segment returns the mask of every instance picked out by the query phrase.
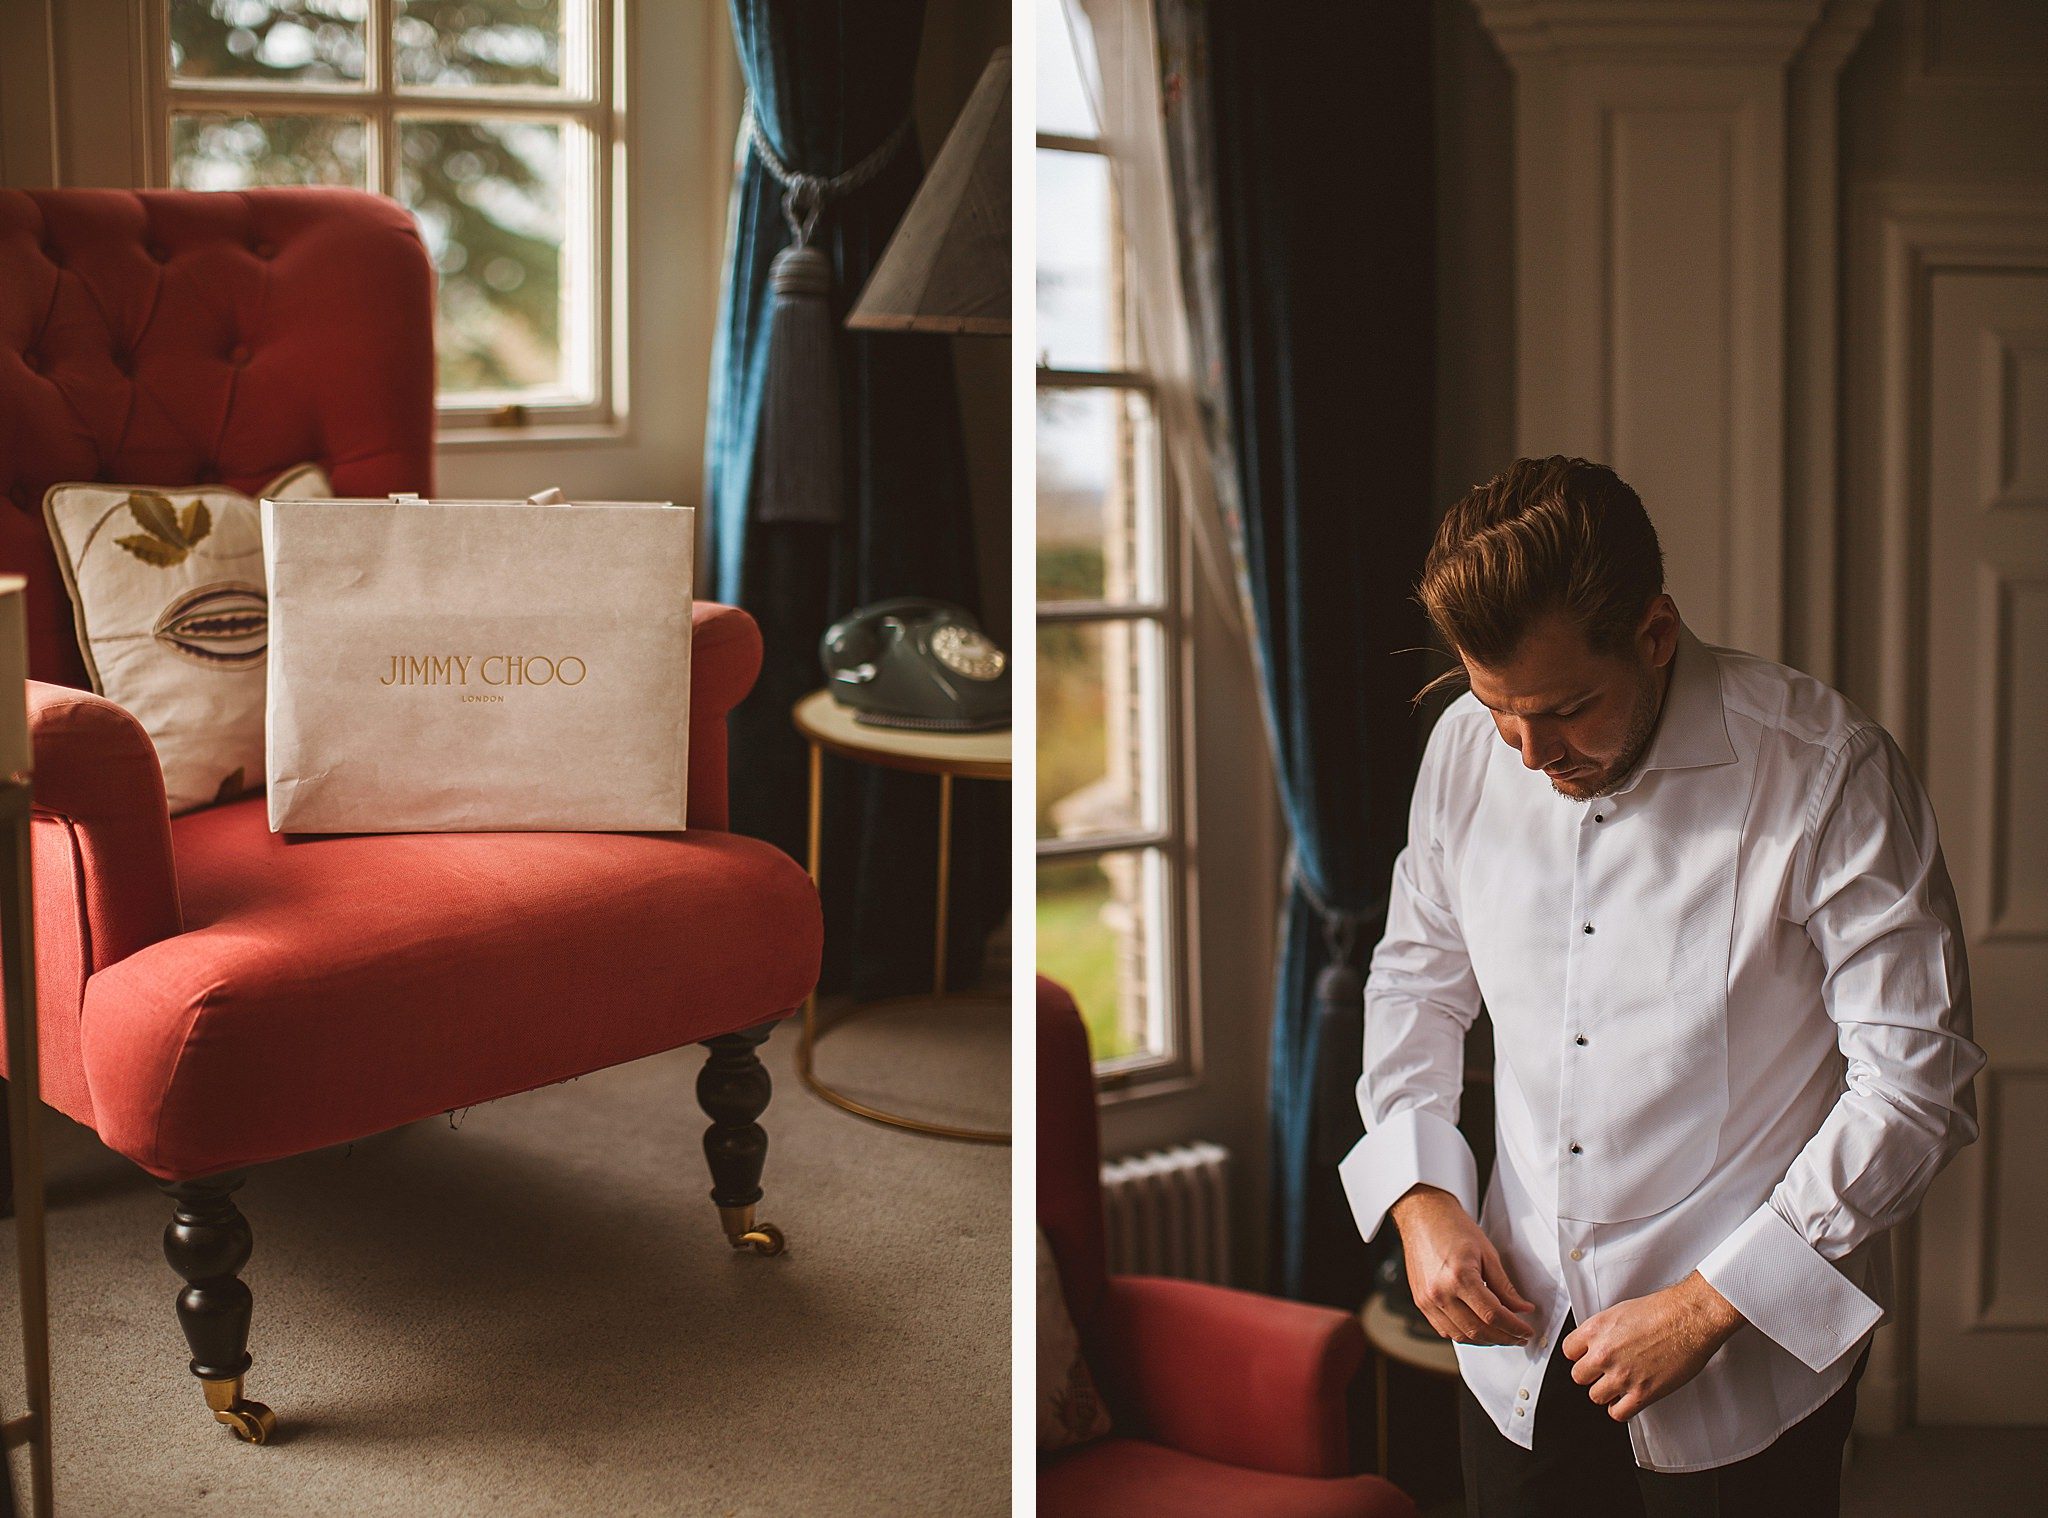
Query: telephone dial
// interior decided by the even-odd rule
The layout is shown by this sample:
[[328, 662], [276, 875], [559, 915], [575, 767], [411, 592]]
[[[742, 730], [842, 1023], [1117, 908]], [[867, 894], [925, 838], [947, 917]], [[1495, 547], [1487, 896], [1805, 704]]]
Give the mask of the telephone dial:
[[918, 596], [883, 600], [853, 612], [826, 629], [819, 651], [834, 700], [853, 711], [857, 722], [873, 726], [942, 731], [970, 731], [1007, 727], [1011, 718], [1011, 685], [1007, 657], [964, 607]]

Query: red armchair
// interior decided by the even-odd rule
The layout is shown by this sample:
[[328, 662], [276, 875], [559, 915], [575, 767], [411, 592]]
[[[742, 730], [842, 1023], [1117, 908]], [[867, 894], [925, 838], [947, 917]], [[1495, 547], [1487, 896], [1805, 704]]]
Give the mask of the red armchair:
[[1238, 1518], [1414, 1518], [1416, 1507], [1398, 1488], [1373, 1475], [1349, 1475], [1345, 1394], [1367, 1351], [1358, 1320], [1335, 1310], [1197, 1282], [1106, 1273], [1097, 1098], [1086, 1029], [1070, 996], [1053, 981], [1038, 978], [1038, 1216], [1058, 1265], [1063, 1293], [1115, 1424], [1112, 1435], [1055, 1455], [1038, 1470], [1039, 1513], [1047, 1518], [1138, 1518], [1226, 1512]]
[[27, 576], [36, 801], [32, 853], [44, 1098], [156, 1178], [175, 1202], [164, 1250], [185, 1283], [176, 1307], [209, 1408], [241, 1436], [262, 1443], [274, 1424], [269, 1410], [242, 1397], [252, 1299], [239, 1277], [252, 1235], [232, 1196], [247, 1168], [697, 1041], [711, 1051], [697, 1082], [714, 1203], [732, 1247], [778, 1253], [780, 1231], [756, 1220], [770, 1084], [757, 1047], [811, 990], [823, 931], [810, 880], [781, 850], [725, 831], [725, 714], [751, 687], [762, 656], [758, 628], [735, 607], [695, 608], [688, 833], [345, 836], [289, 842], [269, 832], [260, 796], [170, 819], [153, 746], [126, 711], [89, 692], [40, 503], [53, 482], [86, 479], [175, 485], [217, 481], [251, 492], [291, 463], [318, 461], [345, 496], [432, 489], [433, 271], [409, 217], [393, 203], [353, 191], [278, 189], [235, 193], [0, 190], [0, 491], [0, 569]]

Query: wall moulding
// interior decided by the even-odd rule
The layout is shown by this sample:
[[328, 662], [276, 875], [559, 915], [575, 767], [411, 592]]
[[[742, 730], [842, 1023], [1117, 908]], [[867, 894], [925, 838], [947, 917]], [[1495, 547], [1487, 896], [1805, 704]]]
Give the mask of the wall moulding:
[[1969, 1275], [1973, 1298], [1964, 1331], [1974, 1333], [2048, 1330], [2048, 1293], [2043, 1292], [2035, 1272], [2026, 1268], [2026, 1251], [2008, 1248], [2012, 1241], [2001, 1237], [2000, 1220], [2023, 1207], [2025, 1187], [2008, 1171], [2027, 1168], [2027, 1158], [2048, 1125], [2048, 1067], [2016, 1066], [1989, 1072], [1983, 1082], [1981, 1129], [1983, 1151], [1966, 1242], [1972, 1257]]
[[1994, 329], [1983, 334], [1980, 368], [1983, 414], [1996, 420], [1983, 436], [1979, 470], [1989, 487], [1987, 509], [1996, 512], [2037, 512], [2048, 508], [2048, 450], [2025, 445], [2022, 393], [2038, 396], [2043, 379], [2048, 377], [2048, 332], [2025, 329]]
[[1795, 656], [1832, 674], [1832, 597], [1815, 610], [1808, 591], [1833, 573], [1838, 365], [1833, 276], [1839, 162], [1834, 133], [1835, 75], [1869, 25], [1877, 0], [1476, 0], [1476, 9], [1516, 74], [1517, 451], [1568, 452], [1609, 460], [1645, 495], [1665, 539], [1673, 594], [1702, 635], [1773, 658]]
[[[1950, 29], [1956, 19], [1930, 0], [1904, 0], [1903, 41], [1900, 60], [1904, 88], [1910, 96], [1975, 101], [1990, 97], [2034, 96], [2039, 93], [2044, 60], [2048, 60], [2048, 11], [2035, 0], [2005, 0], [1995, 8], [1997, 27], [1984, 29], [1999, 40], [2000, 46], [1972, 50]], [[1980, 24], [1993, 8], [1975, 7]]]
[[1872, 25], [1879, 0], [1832, 0], [1790, 66], [1787, 108], [1786, 295], [1787, 299], [1784, 588], [1787, 595], [1783, 660], [1833, 685], [1839, 678], [1839, 520], [1842, 496], [1839, 442], [1842, 410], [1839, 74]]
[[[2028, 671], [2021, 664], [2018, 653], [2027, 642], [2038, 643], [2043, 625], [2048, 623], [2048, 579], [1979, 565], [1977, 588], [1980, 644], [1990, 652], [1978, 714], [1978, 750], [1989, 764], [1975, 818], [1976, 902], [1983, 904], [1983, 927], [1977, 938], [1982, 943], [2037, 943], [2048, 938], [2048, 894], [2042, 891], [2038, 857], [2013, 847], [2023, 828], [2023, 819], [2015, 815], [2016, 774], [2034, 752], [2027, 734], [2040, 709], [2023, 694], [2030, 689], [2038, 696], [2043, 682], [2039, 665]], [[2024, 617], [2030, 638], [2014, 625]]]
[[[1878, 0], [1477, 0], [1477, 10], [1517, 73], [1518, 446], [1523, 453], [1557, 448], [1623, 461], [1657, 434], [1644, 492], [1669, 503], [1659, 524], [1692, 561], [1673, 591], [1707, 634], [1832, 678], [1834, 671], [1839, 346], [1836, 318], [1837, 74], [1870, 25]], [[1723, 143], [1698, 186], [1636, 174], [1625, 164], [1660, 155], [1695, 158], [1718, 131]], [[1704, 362], [1673, 367], [1646, 392], [1636, 384], [1676, 321]], [[1662, 447], [1661, 422], [1688, 447]]]
[[1921, 400], [1927, 375], [1931, 282], [1940, 273], [2048, 271], [2048, 195], [2031, 181], [1943, 185], [1880, 182], [1861, 188], [1850, 206], [1865, 267], [1852, 269], [1854, 318], [1877, 335], [1874, 406], [1879, 541], [1877, 603], [1878, 659], [1873, 716], [1888, 729], [1915, 765], [1926, 764], [1926, 634], [1927, 436]]
[[1627, 62], [1681, 57], [1694, 62], [1783, 65], [1801, 44], [1825, 9], [1825, 0], [1474, 0], [1483, 21], [1509, 58], [1545, 53], [1608, 57]]

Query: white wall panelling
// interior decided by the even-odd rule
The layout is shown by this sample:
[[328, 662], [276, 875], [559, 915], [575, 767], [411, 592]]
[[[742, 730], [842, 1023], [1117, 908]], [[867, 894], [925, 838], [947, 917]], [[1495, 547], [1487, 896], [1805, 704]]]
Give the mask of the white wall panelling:
[[[1788, 283], [1802, 292], [1830, 284], [1827, 253], [1788, 256], [1786, 201], [1797, 186], [1801, 234], [1833, 223], [1835, 164], [1830, 140], [1802, 138], [1788, 155], [1788, 120], [1831, 120], [1834, 75], [1871, 15], [1871, 1], [1778, 0], [1714, 7], [1641, 0], [1477, 0], [1478, 11], [1513, 65], [1516, 79], [1517, 447], [1522, 454], [1577, 453], [1609, 462], [1644, 495], [1666, 549], [1668, 585], [1691, 624], [1708, 637], [1772, 657], [1828, 642], [1802, 616], [1797, 637], [1787, 639], [1788, 456], [1799, 470], [1790, 490], [1805, 513], [1825, 516], [1831, 489], [1833, 330], [1828, 322], [1786, 323]], [[1815, 545], [1801, 536], [1800, 569], [1829, 550], [1824, 526]], [[1788, 375], [1802, 387], [1788, 411]]]
[[[1876, 406], [1876, 483], [1879, 550], [1876, 655], [1872, 713], [1917, 761], [1925, 755], [1928, 615], [1924, 556], [1927, 532], [1927, 411], [1935, 396], [1926, 389], [1931, 298], [1937, 277], [2048, 269], [2048, 197], [2015, 186], [1993, 185], [1944, 189], [1880, 183], [1856, 196], [1863, 266], [1851, 270], [1862, 290], [1856, 319], [1877, 335]], [[1975, 395], [1983, 381], [1972, 371], [1967, 386]]]
[[1944, 851], [1964, 914], [1976, 1037], [1991, 1061], [1979, 1084], [1981, 1136], [1930, 1189], [1919, 1234], [1915, 1414], [1920, 1423], [2048, 1423], [2048, 1216], [2038, 1204], [2038, 1168], [2048, 1148], [2048, 1029], [2041, 1024], [2039, 991], [2048, 970], [2048, 767], [2039, 748], [2048, 706], [2048, 497], [2042, 477], [2048, 446], [2048, 195], [2002, 187], [1941, 191], [1880, 186], [1864, 199], [1877, 261], [1883, 549], [1881, 720], [1906, 742], [1942, 822]]
[[2018, 1157], [2048, 1151], [2048, 1067], [1998, 1071], [1986, 1083], [1982, 1115], [1986, 1158], [1975, 1197], [1976, 1215], [1968, 1242], [1975, 1258], [1969, 1286], [1974, 1289], [1967, 1324], [1970, 1330], [2048, 1331], [2048, 1276], [2038, 1265], [2048, 1245], [2048, 1232], [2038, 1198], [2038, 1170]]
[[48, 188], [59, 182], [59, 140], [56, 106], [53, 0], [12, 0], [0, 5], [0, 184], [28, 188]]
[[1878, 0], [1833, 0], [1795, 57], [1789, 77], [1787, 171], [1785, 562], [1785, 661], [1833, 684], [1838, 677], [1838, 525], [1841, 508], [1839, 449], [1841, 364], [1840, 341], [1840, 72], [1872, 23]]
[[1988, 96], [2036, 97], [2048, 72], [2048, 7], [2035, 0], [1904, 0], [1904, 86], [1912, 94], [1935, 99], [1944, 97], [1980, 100]]

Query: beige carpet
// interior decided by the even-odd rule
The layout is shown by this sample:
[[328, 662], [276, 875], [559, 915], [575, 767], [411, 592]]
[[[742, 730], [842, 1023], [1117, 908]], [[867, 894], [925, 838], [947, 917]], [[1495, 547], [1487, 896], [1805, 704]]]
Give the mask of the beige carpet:
[[[176, 1281], [159, 1252], [168, 1205], [141, 1174], [54, 1113], [47, 1124], [58, 1513], [68, 1515], [492, 1514], [971, 1515], [1009, 1512], [1009, 1149], [917, 1137], [839, 1112], [800, 1083], [791, 1021], [763, 1049], [775, 1081], [761, 1217], [783, 1226], [791, 1247], [777, 1259], [731, 1252], [709, 1201], [693, 1082], [704, 1051], [690, 1048], [443, 1119], [256, 1171], [238, 1198], [255, 1232], [252, 1395], [276, 1409], [282, 1428], [270, 1447], [243, 1446], [206, 1415], [171, 1308]], [[937, 1120], [1002, 1128], [1008, 1119], [1008, 1015], [996, 1011], [937, 1015], [925, 1008], [847, 1025], [819, 1046], [820, 1071], [858, 1096]], [[20, 1410], [12, 1224], [1, 1225], [0, 1404]]]

